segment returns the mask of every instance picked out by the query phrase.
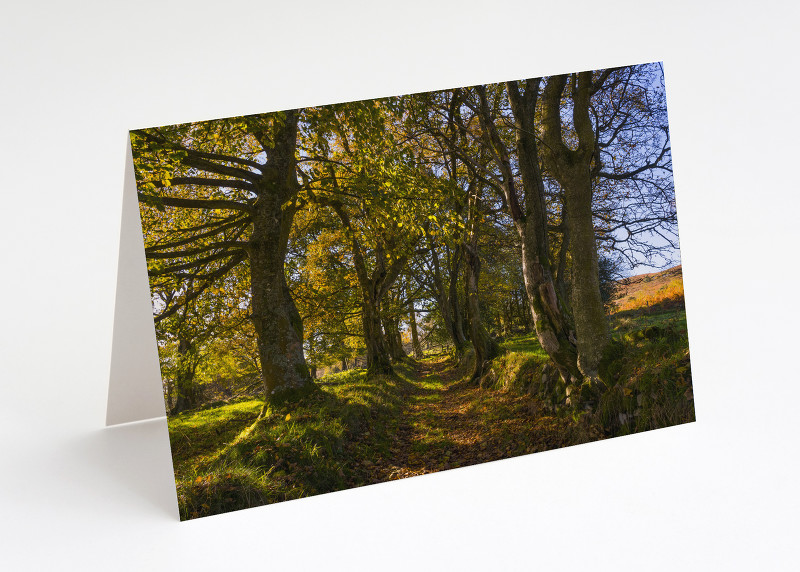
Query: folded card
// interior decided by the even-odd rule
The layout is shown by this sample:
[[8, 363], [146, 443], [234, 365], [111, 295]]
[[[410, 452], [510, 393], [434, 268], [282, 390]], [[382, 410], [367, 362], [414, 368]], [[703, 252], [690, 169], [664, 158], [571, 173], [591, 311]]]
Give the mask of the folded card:
[[115, 423], [167, 413], [181, 520], [459, 467], [693, 421], [694, 413], [663, 71], [658, 63], [605, 69], [131, 131], [123, 215], [130, 216], [138, 200], [144, 249], [133, 218], [124, 218], [108, 420]]

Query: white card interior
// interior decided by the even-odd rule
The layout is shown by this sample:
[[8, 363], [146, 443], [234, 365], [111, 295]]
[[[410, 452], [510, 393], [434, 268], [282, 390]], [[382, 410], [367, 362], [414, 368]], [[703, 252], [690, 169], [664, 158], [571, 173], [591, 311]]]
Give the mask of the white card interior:
[[130, 143], [128, 139], [123, 196], [120, 244], [109, 385], [106, 425], [113, 425], [165, 416], [165, 410], [147, 270]]

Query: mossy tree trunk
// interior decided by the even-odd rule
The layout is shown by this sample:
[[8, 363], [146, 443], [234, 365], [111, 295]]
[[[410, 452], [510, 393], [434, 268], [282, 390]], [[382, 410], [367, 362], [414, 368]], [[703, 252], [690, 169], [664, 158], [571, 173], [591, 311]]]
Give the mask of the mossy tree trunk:
[[[176, 370], [174, 378], [175, 402], [170, 411], [173, 415], [194, 408], [198, 405], [200, 395], [195, 382], [195, 374], [198, 363], [198, 331], [194, 330], [190, 323], [192, 312], [197, 310], [195, 304], [191, 303], [183, 306], [176, 316], [175, 324], [178, 342]], [[193, 281], [190, 280], [187, 285], [187, 290], [191, 290]]]
[[362, 316], [364, 332], [364, 340], [367, 352], [367, 366], [368, 376], [392, 374], [392, 370], [390, 355], [386, 345], [380, 318], [380, 310], [378, 302], [372, 294], [373, 290], [368, 283], [366, 292], [362, 292]]
[[457, 348], [465, 348], [467, 341], [464, 331], [464, 318], [461, 307], [458, 291], [458, 286], [461, 266], [463, 259], [463, 248], [460, 245], [451, 252], [449, 267], [449, 299], [452, 317], [452, 337], [457, 343]]
[[573, 125], [578, 139], [577, 148], [572, 149], [564, 142], [561, 118], [561, 101], [569, 76], [554, 76], [549, 79], [543, 93], [543, 134], [545, 163], [564, 191], [566, 216], [572, 261], [572, 303], [578, 342], [578, 367], [583, 376], [591, 380], [599, 380], [598, 367], [609, 339], [599, 282], [598, 259], [592, 212], [592, 170], [596, 149], [596, 138], [589, 111], [590, 99], [599, 86], [593, 82], [592, 71], [572, 75], [572, 105]]
[[483, 190], [483, 186], [473, 179], [467, 187], [467, 222], [466, 235], [462, 246], [464, 261], [464, 294], [467, 304], [467, 320], [469, 324], [470, 341], [475, 352], [475, 367], [470, 378], [474, 381], [481, 378], [486, 371], [489, 363], [500, 352], [496, 341], [490, 337], [484, 325], [481, 310], [478, 285], [481, 273], [481, 258], [478, 249], [478, 237], [480, 233], [480, 223], [483, 213], [481, 206], [481, 194]]
[[311, 376], [304, 357], [301, 319], [286, 283], [284, 266], [289, 236], [295, 209], [291, 203], [299, 188], [296, 176], [297, 111], [290, 111], [282, 124], [274, 126], [272, 136], [273, 146], [267, 151], [267, 163], [263, 170], [264, 176], [259, 182], [257, 191], [258, 197], [253, 207], [251, 236], [248, 245], [251, 286], [251, 318], [256, 334], [263, 381], [267, 397], [286, 390], [304, 387], [311, 383]]
[[176, 414], [193, 408], [197, 406], [198, 398], [197, 388], [194, 380], [196, 368], [196, 352], [191, 340], [184, 336], [180, 336], [178, 344], [178, 358], [177, 371], [175, 377], [175, 387], [176, 399], [175, 404], [171, 410], [171, 414]]
[[[463, 249], [461, 244], [456, 244], [452, 250], [444, 243], [444, 259], [447, 271], [446, 284], [440, 271], [439, 257], [434, 244], [430, 243], [433, 259], [434, 281], [438, 295], [438, 302], [446, 330], [450, 336], [456, 356], [461, 356], [466, 349], [467, 341], [464, 331], [463, 314], [458, 294], [461, 265], [463, 257]], [[445, 171], [452, 182], [459, 186], [458, 177], [459, 154], [457, 150], [460, 141], [466, 141], [463, 131], [459, 126], [460, 116], [459, 110], [463, 97], [461, 90], [455, 90], [449, 103], [446, 132], [439, 132], [438, 136], [445, 138], [450, 150], [445, 156]], [[460, 217], [466, 203], [467, 196], [454, 195], [454, 209]]]
[[489, 336], [482, 319], [478, 293], [478, 287], [481, 265], [480, 257], [472, 244], [466, 244], [465, 282], [468, 318], [471, 342], [475, 353], [475, 364], [471, 378], [473, 381], [479, 379], [485, 372], [490, 361], [497, 356], [499, 349], [497, 342]]
[[385, 342], [390, 356], [393, 362], [398, 362], [406, 357], [402, 344], [401, 336], [399, 330], [399, 319], [391, 316], [383, 316], [382, 321], [385, 337]]
[[[190, 236], [182, 236], [150, 246], [145, 252], [148, 259], [169, 261], [147, 269], [150, 276], [172, 275], [185, 283], [182, 294], [171, 299], [154, 321], [165, 320], [197, 299], [248, 259], [250, 278], [250, 318], [255, 330], [261, 374], [267, 398], [284, 390], [302, 387], [312, 382], [304, 357], [302, 322], [286, 282], [284, 264], [292, 221], [297, 207], [295, 203], [300, 186], [297, 179], [296, 161], [299, 109], [285, 112], [215, 121], [193, 126], [177, 126], [164, 130], [143, 130], [131, 135], [135, 161], [162, 163], [175, 171], [172, 177], [159, 177], [143, 182], [146, 190], [138, 192], [141, 205], [176, 208], [176, 225], [187, 212], [198, 209], [208, 212], [225, 212], [221, 220], [188, 229]], [[257, 148], [257, 142], [267, 160], [262, 163], [246, 157]], [[190, 252], [211, 254], [187, 259]], [[212, 237], [220, 240], [212, 248], [207, 243]], [[170, 193], [162, 194], [159, 189], [170, 189]], [[198, 247], [187, 250], [188, 243]], [[209, 147], [209, 139], [217, 142]]]
[[569, 226], [567, 223], [567, 216], [566, 201], [562, 196], [561, 227], [561, 242], [558, 253], [557, 266], [555, 276], [555, 284], [557, 292], [563, 305], [571, 312], [568, 300], [567, 275], [567, 256], [569, 251], [570, 237]]
[[479, 87], [481, 125], [486, 142], [494, 152], [496, 162], [501, 173], [506, 204], [520, 238], [522, 271], [527, 297], [537, 336], [541, 346], [554, 363], [565, 383], [572, 383], [580, 377], [577, 361], [576, 339], [569, 317], [559, 300], [556, 292], [549, 260], [549, 246], [547, 232], [547, 215], [543, 181], [538, 162], [538, 152], [535, 135], [534, 117], [539, 88], [540, 78], [525, 81], [524, 92], [520, 92], [518, 82], [508, 82], [507, 88], [515, 123], [516, 143], [520, 174], [524, 192], [524, 202], [520, 202], [509, 153], [497, 130], [491, 115], [485, 88]]

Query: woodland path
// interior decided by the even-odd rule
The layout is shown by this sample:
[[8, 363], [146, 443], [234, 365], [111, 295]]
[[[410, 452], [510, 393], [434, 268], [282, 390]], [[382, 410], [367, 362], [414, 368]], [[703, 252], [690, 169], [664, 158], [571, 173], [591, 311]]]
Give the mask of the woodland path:
[[450, 359], [441, 358], [416, 362], [416, 379], [409, 379], [404, 398], [408, 404], [387, 459], [375, 463], [377, 481], [398, 479], [565, 446], [567, 421], [544, 415], [541, 405], [533, 398], [508, 392], [482, 389], [459, 377]]
[[469, 382], [446, 356], [397, 364], [395, 375], [368, 382], [364, 371], [350, 373], [340, 379], [341, 387], [324, 387], [301, 400], [280, 405], [266, 417], [258, 418], [264, 402], [252, 399], [177, 415], [169, 423], [180, 510], [184, 519], [425, 474], [557, 448], [598, 439], [600, 435], [587, 433], [587, 428], [567, 414], [553, 415], [536, 398], [518, 390], [483, 389]]

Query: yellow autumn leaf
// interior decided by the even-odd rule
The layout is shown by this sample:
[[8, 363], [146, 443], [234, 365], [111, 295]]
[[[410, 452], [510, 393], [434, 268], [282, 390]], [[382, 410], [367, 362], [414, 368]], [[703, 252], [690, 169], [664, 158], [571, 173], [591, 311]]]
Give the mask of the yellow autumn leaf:
[[291, 415], [289, 414], [287, 414], [285, 418], [285, 422], [286, 420], [287, 422], [291, 419]]

